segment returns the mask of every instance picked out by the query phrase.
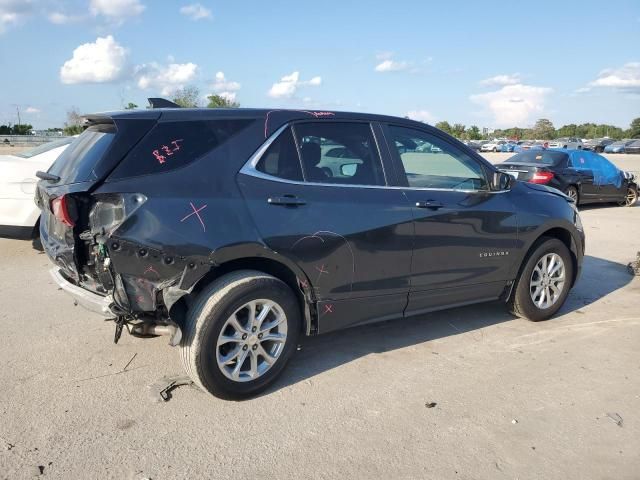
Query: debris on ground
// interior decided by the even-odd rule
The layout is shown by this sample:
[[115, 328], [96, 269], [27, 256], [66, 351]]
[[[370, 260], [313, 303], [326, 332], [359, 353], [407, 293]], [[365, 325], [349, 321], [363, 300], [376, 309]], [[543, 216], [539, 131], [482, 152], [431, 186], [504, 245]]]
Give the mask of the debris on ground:
[[517, 424], [518, 422], [518, 420], [514, 419], [512, 419], [511, 423], [513, 424]]
[[624, 426], [623, 425], [623, 418], [617, 413], [606, 413], [606, 416], [610, 418], [620, 427]]
[[185, 375], [180, 375], [176, 376], [170, 376], [164, 377], [155, 383], [149, 386], [150, 391], [153, 401], [158, 403], [169, 401], [172, 397], [171, 392], [176, 388], [183, 386], [193, 386], [194, 384], [193, 380], [189, 377]]
[[438, 405], [437, 404], [436, 402], [429, 402], [425, 404], [426, 408], [433, 408]]
[[629, 272], [631, 275], [640, 276], [640, 252], [638, 252], [637, 255], [636, 260], [631, 262], [627, 265]]

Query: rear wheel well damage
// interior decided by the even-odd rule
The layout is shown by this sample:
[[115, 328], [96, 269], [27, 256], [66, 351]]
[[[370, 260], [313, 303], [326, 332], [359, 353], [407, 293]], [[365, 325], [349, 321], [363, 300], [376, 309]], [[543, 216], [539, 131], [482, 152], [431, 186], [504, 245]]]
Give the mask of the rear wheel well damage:
[[256, 270], [271, 275], [285, 283], [292, 291], [298, 300], [303, 324], [300, 328], [308, 335], [317, 332], [317, 318], [313, 301], [306, 292], [302, 290], [297, 276], [289, 267], [273, 259], [257, 257], [246, 257], [225, 262], [212, 269], [200, 280], [196, 283], [191, 292], [183, 296], [169, 308], [169, 316], [181, 326], [188, 310], [193, 304], [198, 295], [211, 283], [222, 276], [238, 270]]

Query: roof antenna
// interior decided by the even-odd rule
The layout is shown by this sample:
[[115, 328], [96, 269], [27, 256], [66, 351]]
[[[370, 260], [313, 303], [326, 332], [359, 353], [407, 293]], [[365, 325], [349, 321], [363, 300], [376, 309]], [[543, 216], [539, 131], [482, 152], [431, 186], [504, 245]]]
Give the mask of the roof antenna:
[[163, 98], [147, 98], [151, 109], [164, 108], [182, 108], [181, 106], [175, 103]]

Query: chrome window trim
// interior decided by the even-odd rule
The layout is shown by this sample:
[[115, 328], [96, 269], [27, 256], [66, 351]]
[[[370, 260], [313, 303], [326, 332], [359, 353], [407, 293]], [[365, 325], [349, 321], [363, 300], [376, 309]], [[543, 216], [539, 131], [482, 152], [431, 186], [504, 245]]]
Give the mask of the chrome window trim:
[[[287, 184], [304, 186], [305, 185], [325, 187], [356, 188], [401, 190], [422, 191], [440, 191], [466, 193], [496, 194], [509, 192], [510, 190], [493, 191], [489, 190], [452, 189], [442, 188], [430, 188], [378, 185], [339, 184], [335, 183], [325, 183], [290, 180], [274, 176], [257, 170], [256, 167], [261, 158], [271, 145], [291, 124], [287, 123], [276, 130], [256, 151], [243, 166], [240, 170], [239, 173], [270, 181]], [[384, 167], [384, 162], [381, 161], [383, 170], [383, 175], [385, 175], [385, 181], [388, 181]], [[378, 144], [374, 131], [373, 130], [374, 141]], [[378, 153], [380, 154], [379, 147], [377, 145]]]

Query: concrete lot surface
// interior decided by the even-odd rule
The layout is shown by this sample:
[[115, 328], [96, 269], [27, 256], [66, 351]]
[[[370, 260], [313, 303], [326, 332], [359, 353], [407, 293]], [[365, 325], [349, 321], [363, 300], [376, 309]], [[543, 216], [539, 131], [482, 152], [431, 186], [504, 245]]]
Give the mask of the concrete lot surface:
[[486, 304], [348, 330], [305, 340], [275, 387], [256, 399], [240, 402], [224, 402], [190, 387], [179, 387], [167, 403], [153, 402], [149, 386], [165, 376], [182, 374], [177, 352], [162, 338], [143, 340], [124, 335], [118, 346], [112, 343], [114, 326], [74, 306], [68, 296], [53, 285], [46, 256], [33, 250], [29, 242], [0, 239], [0, 323], [4, 337], [0, 351], [0, 479], [45, 478], [171, 479], [176, 478], [250, 478], [539, 479], [638, 479], [640, 470], [640, 280], [625, 269], [640, 248], [640, 208], [606, 207], [582, 209], [588, 245], [583, 274], [557, 318], [535, 324], [510, 316], [501, 304]]

